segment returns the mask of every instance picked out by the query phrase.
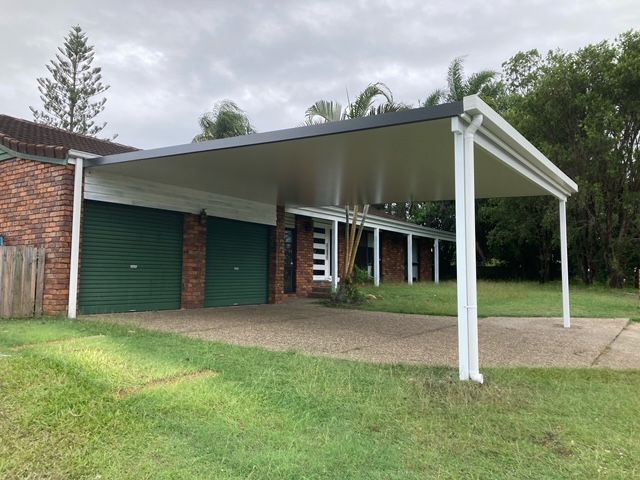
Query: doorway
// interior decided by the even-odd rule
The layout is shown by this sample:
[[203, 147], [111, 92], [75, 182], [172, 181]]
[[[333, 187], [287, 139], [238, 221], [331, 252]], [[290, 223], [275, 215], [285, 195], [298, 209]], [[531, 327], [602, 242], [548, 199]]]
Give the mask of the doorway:
[[284, 237], [284, 293], [294, 293], [296, 290], [296, 284], [295, 280], [296, 276], [296, 233], [295, 229], [287, 228], [286, 227]]

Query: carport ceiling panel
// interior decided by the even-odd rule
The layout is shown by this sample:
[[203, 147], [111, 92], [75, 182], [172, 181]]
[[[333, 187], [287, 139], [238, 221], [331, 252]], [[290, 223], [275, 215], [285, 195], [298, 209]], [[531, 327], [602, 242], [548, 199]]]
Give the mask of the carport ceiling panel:
[[416, 199], [431, 200], [453, 198], [453, 139], [449, 118], [439, 120], [255, 145], [113, 164], [98, 167], [108, 172], [269, 203], [284, 203], [308, 206], [324, 206], [358, 202], [378, 203]]
[[527, 196], [548, 195], [547, 191], [509, 166], [480, 146], [475, 145], [475, 180], [476, 198], [490, 198]]

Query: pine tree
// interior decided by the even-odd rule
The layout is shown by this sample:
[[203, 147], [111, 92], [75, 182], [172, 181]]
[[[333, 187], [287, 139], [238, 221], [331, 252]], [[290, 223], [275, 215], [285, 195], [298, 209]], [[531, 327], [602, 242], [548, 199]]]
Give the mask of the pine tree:
[[64, 41], [63, 47], [58, 47], [59, 53], [46, 67], [50, 74], [51, 78], [37, 78], [38, 88], [43, 105], [42, 111], [30, 106], [36, 122], [60, 128], [76, 133], [94, 136], [100, 132], [106, 126], [106, 122], [100, 125], [95, 123], [93, 119], [104, 110], [107, 99], [103, 98], [92, 102], [93, 98], [105, 92], [110, 87], [102, 83], [101, 67], [91, 67], [94, 59], [94, 46], [88, 44], [88, 37], [82, 30], [80, 26], [73, 26]]

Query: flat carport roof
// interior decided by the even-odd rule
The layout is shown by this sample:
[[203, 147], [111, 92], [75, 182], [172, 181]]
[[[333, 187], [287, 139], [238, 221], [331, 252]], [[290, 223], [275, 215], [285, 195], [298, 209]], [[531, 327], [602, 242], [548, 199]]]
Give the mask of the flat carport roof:
[[[552, 195], [559, 199], [563, 288], [563, 312], [565, 327], [569, 327], [568, 272], [566, 246], [566, 198], [577, 191], [577, 185], [509, 124], [477, 96], [469, 96], [460, 102], [344, 121], [192, 144], [188, 144], [81, 160], [75, 163], [81, 178], [83, 167], [114, 174], [225, 195], [275, 205], [318, 207], [415, 201], [456, 200], [456, 255], [458, 287], [459, 378], [482, 381], [478, 360], [474, 202], [476, 198]], [[77, 279], [81, 188], [76, 180], [71, 279]], [[75, 316], [74, 293], [78, 286], [71, 284], [69, 316]]]
[[476, 171], [475, 190], [477, 198], [547, 195], [567, 196], [576, 190], [576, 185], [504, 120], [475, 95], [460, 102], [344, 121], [230, 138], [133, 152], [91, 159], [85, 162], [86, 167], [111, 173], [222, 194], [270, 204], [316, 207], [413, 201], [450, 200], [455, 199], [454, 144], [451, 119], [480, 112], [486, 117], [476, 137]]

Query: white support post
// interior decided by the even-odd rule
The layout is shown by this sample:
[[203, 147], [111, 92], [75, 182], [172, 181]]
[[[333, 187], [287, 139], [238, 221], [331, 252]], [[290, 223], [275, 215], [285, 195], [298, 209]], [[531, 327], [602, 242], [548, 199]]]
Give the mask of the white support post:
[[339, 267], [338, 258], [338, 238], [339, 224], [337, 220], [333, 220], [332, 236], [331, 255], [332, 259], [331, 261], [332, 265], [331, 288], [333, 292], [336, 292], [338, 287], [338, 271]]
[[455, 191], [456, 246], [457, 294], [458, 329], [458, 341], [459, 375], [460, 380], [469, 380], [468, 323], [467, 319], [466, 256], [466, 249], [464, 243], [466, 236], [466, 230], [464, 202], [464, 145], [463, 128], [459, 119], [454, 117], [452, 128], [454, 132]]
[[380, 228], [374, 228], [374, 258], [373, 262], [374, 262], [373, 268], [374, 284], [377, 287], [380, 283]]
[[457, 283], [458, 305], [459, 361], [460, 380], [472, 380], [482, 383], [483, 377], [479, 371], [479, 354], [477, 308], [476, 260], [475, 251], [476, 244], [475, 231], [475, 199], [474, 134], [481, 124], [483, 119], [482, 115], [477, 115], [466, 128], [462, 126], [460, 119], [453, 119], [452, 128], [454, 135], [455, 181], [456, 235]]
[[566, 199], [561, 199], [559, 202], [560, 239], [561, 268], [562, 286], [563, 314], [563, 324], [564, 328], [570, 328], [571, 324], [570, 311], [569, 288], [568, 259], [567, 233], [566, 212]]
[[412, 234], [408, 234], [407, 237], [407, 282], [410, 286], [413, 284], [413, 238]]
[[439, 284], [440, 280], [439, 251], [439, 239], [434, 239], [433, 263], [434, 273], [434, 283]]
[[83, 176], [83, 158], [76, 158], [75, 163], [73, 204], [72, 219], [71, 247], [70, 268], [68, 307], [68, 317], [74, 320], [77, 316], [78, 275], [79, 271], [80, 230], [81, 224], [81, 220]]

